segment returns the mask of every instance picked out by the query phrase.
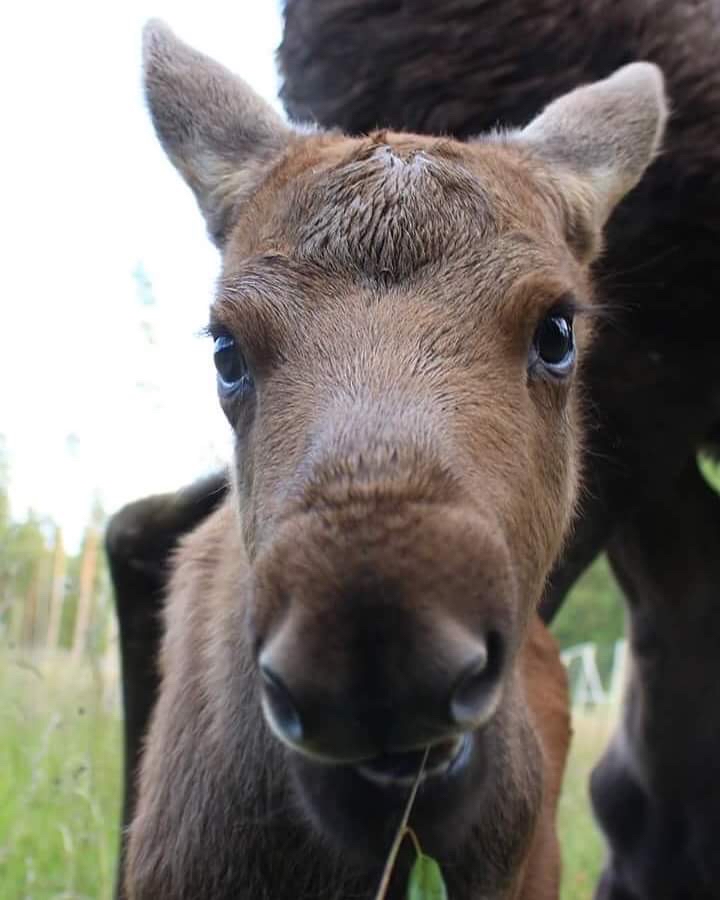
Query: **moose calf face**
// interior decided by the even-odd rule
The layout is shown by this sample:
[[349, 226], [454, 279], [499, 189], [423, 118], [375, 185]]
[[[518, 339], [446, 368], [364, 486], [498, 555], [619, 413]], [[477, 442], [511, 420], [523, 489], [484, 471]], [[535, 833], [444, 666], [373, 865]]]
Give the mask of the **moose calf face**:
[[588, 343], [589, 263], [600, 246], [600, 230], [615, 203], [635, 184], [656, 151], [665, 116], [661, 79], [656, 67], [640, 63], [557, 101], [524, 130], [468, 143], [384, 132], [353, 139], [336, 134], [293, 132], [241, 81], [176, 40], [162, 25], [150, 25], [146, 37], [146, 86], [153, 119], [167, 153], [194, 190], [223, 258], [223, 272], [211, 314], [220, 401], [236, 437], [235, 491], [252, 584], [246, 624], [254, 650], [259, 694], [268, 726], [286, 746], [309, 817], [342, 844], [384, 847], [426, 746], [432, 747], [415, 815], [427, 846], [440, 848], [465, 837], [471, 825], [496, 847], [524, 846], [540, 800], [539, 754], [516, 661], [530, 615], [571, 520], [578, 478], [577, 372]]

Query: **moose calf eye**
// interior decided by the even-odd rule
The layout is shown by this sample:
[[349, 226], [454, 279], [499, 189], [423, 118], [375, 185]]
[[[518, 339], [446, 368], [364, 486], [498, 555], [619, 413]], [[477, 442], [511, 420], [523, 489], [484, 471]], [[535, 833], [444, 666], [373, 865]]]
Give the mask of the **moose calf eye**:
[[563, 376], [571, 370], [575, 357], [575, 348], [573, 334], [572, 319], [566, 315], [555, 313], [547, 316], [542, 320], [535, 333], [531, 355], [531, 367], [535, 368], [539, 364], [556, 376]]
[[251, 385], [252, 381], [245, 358], [237, 346], [234, 338], [226, 334], [221, 334], [214, 339], [214, 360], [217, 372], [218, 389], [223, 396], [228, 396], [241, 389], [245, 389]]

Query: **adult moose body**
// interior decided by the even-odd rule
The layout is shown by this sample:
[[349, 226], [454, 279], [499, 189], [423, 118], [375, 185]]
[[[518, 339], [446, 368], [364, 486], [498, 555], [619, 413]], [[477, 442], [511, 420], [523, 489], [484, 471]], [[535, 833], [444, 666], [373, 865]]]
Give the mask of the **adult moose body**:
[[[588, 267], [601, 247], [601, 229], [616, 203], [636, 184], [657, 150], [666, 113], [659, 69], [639, 63], [555, 101], [525, 129], [469, 142], [382, 131], [358, 138], [290, 130], [244, 83], [153, 24], [146, 30], [145, 85], [156, 130], [168, 154], [194, 191], [224, 261], [211, 316], [220, 401], [237, 440], [229, 493], [178, 549], [170, 579], [160, 665], [162, 681], [143, 752], [125, 862], [125, 888], [130, 899], [372, 897], [394, 828], [425, 747], [430, 755], [411, 820], [423, 844], [442, 861], [453, 900], [552, 900], [559, 890], [554, 810], [568, 739], [562, 667], [535, 609], [574, 512], [581, 436], [576, 377], [591, 340], [592, 296]], [[114, 554], [126, 664], [132, 660], [124, 582]], [[128, 535], [127, 514], [115, 521], [108, 543], [116, 549]]]

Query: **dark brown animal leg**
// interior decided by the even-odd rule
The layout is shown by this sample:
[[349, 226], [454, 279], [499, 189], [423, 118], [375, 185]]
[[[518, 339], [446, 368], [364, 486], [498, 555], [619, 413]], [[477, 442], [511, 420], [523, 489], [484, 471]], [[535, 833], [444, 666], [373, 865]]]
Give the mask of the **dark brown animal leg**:
[[[158, 686], [156, 663], [161, 631], [160, 613], [172, 551], [183, 536], [191, 531], [215, 509], [225, 495], [227, 488], [226, 474], [220, 473], [201, 480], [173, 494], [157, 495], [129, 504], [111, 518], [106, 535], [106, 547], [114, 590], [119, 625], [124, 714], [124, 776], [123, 825], [118, 872], [122, 872], [125, 854], [125, 830], [131, 819], [135, 804], [135, 776], [142, 742], [156, 698]], [[118, 898], [122, 897], [121, 878], [118, 878]]]
[[627, 597], [631, 658], [622, 722], [610, 746], [592, 776], [591, 791], [594, 808], [609, 845], [609, 857], [596, 896], [597, 900], [705, 900], [720, 897], [720, 761], [717, 754], [720, 712], [720, 499], [704, 480], [694, 460], [661, 500], [646, 503], [616, 534], [610, 544], [610, 560]]

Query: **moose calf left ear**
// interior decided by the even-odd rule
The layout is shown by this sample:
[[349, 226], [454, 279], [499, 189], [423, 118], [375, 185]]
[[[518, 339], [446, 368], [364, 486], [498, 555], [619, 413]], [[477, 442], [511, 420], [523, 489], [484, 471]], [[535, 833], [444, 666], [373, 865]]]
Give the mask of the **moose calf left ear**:
[[194, 192], [206, 220], [210, 234], [217, 245], [222, 247], [233, 224], [233, 218], [239, 206], [256, 188], [270, 164], [285, 150], [292, 133], [278, 114], [243, 81], [220, 65], [180, 41], [163, 22], [152, 20], [145, 27], [143, 48], [145, 92], [154, 126], [165, 151]]
[[[599, 232], [615, 206], [629, 190], [635, 186], [659, 149], [668, 113], [662, 73], [656, 65], [644, 61], [623, 66], [607, 79], [577, 89], [553, 102], [516, 137], [536, 155], [557, 168], [561, 183], [563, 171], [575, 176], [572, 180], [591, 218], [591, 228]], [[574, 191], [568, 182], [569, 193]]]

